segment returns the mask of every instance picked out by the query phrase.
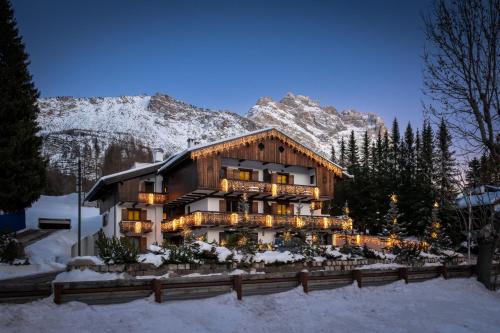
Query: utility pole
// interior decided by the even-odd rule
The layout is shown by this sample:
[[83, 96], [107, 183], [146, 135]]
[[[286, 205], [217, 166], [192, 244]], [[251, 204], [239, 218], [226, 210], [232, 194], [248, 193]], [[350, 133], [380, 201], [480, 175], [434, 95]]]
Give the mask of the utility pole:
[[81, 169], [81, 161], [79, 157], [78, 160], [78, 177], [77, 181], [78, 193], [78, 256], [81, 256], [81, 192], [82, 188]]

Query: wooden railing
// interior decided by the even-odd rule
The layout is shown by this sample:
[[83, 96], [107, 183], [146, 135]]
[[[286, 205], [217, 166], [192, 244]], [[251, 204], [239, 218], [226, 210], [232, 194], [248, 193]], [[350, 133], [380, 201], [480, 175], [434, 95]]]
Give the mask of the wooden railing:
[[151, 232], [153, 228], [153, 222], [149, 220], [146, 220], [142, 221], [121, 221], [119, 224], [120, 228], [120, 232], [124, 234], [129, 236], [138, 235], [142, 235], [142, 234]]
[[167, 202], [168, 198], [167, 194], [163, 193], [145, 192], [139, 192], [138, 197], [138, 202], [142, 203], [151, 204], [151, 205], [156, 204], [164, 204]]
[[274, 196], [286, 195], [309, 196], [319, 200], [319, 188], [313, 186], [289, 184], [275, 184], [257, 181], [249, 181], [237, 180], [223, 179], [221, 182], [221, 190], [224, 192], [253, 192], [268, 193]]
[[328, 216], [312, 216], [308, 215], [292, 216], [264, 214], [244, 214], [236, 213], [214, 212], [197, 211], [179, 218], [162, 222], [162, 232], [171, 232], [181, 230], [185, 228], [216, 226], [250, 227], [271, 228], [280, 228], [285, 227], [301, 229], [341, 229], [346, 219]]

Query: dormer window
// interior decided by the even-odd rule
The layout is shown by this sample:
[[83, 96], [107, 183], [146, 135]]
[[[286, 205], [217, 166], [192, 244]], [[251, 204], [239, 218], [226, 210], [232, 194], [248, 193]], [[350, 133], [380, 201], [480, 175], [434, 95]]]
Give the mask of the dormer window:
[[239, 179], [242, 180], [249, 181], [251, 178], [251, 171], [247, 170], [239, 170]]
[[277, 177], [277, 183], [280, 184], [288, 184], [289, 178], [288, 174], [278, 174]]

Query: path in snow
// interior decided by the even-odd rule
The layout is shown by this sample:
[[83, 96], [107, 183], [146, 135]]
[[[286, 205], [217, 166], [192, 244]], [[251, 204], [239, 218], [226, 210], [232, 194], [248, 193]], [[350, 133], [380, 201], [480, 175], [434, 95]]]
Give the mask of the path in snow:
[[471, 332], [475, 333], [498, 332], [500, 325], [500, 293], [488, 291], [474, 279], [433, 280], [406, 285], [401, 281], [386, 286], [359, 288], [354, 285], [334, 290], [305, 293], [299, 288], [279, 294], [245, 297], [240, 301], [232, 294], [201, 300], [181, 301], [157, 304], [151, 298], [118, 305], [90, 306], [75, 302], [55, 306], [50, 298], [29, 304], [17, 305], [0, 305], [0, 326], [3, 332], [129, 332], [346, 332], [354, 333], [359, 332]]

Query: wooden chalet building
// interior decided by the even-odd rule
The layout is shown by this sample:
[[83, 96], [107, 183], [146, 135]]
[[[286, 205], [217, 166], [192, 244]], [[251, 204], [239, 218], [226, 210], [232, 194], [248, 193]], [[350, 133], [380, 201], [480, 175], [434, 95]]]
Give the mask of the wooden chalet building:
[[335, 183], [348, 176], [340, 166], [307, 148], [276, 129], [270, 128], [204, 145], [193, 146], [163, 161], [103, 177], [96, 183], [87, 196], [86, 201], [98, 200], [103, 220], [103, 228], [106, 234], [121, 237], [132, 237], [142, 249], [154, 242], [161, 243], [164, 238], [178, 243], [189, 234], [206, 237], [207, 241], [223, 242], [226, 236], [241, 229], [247, 231], [259, 242], [270, 243], [285, 230], [305, 229], [321, 231], [324, 236], [324, 242], [331, 243], [331, 231], [341, 227], [342, 219], [329, 216], [323, 206], [323, 202], [332, 200]]

